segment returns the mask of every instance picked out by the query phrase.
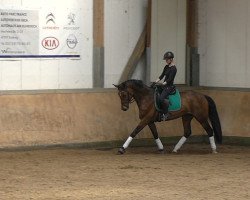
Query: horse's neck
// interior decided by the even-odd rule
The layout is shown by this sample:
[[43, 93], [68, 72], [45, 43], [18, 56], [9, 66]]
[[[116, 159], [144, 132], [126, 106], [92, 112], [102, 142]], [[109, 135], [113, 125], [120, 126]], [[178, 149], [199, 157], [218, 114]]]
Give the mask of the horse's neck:
[[142, 88], [135, 88], [134, 86], [133, 91], [133, 96], [135, 100], [136, 101], [138, 106], [140, 106], [142, 101], [145, 99], [147, 99], [152, 96], [153, 99], [153, 91], [149, 88], [144, 87]]

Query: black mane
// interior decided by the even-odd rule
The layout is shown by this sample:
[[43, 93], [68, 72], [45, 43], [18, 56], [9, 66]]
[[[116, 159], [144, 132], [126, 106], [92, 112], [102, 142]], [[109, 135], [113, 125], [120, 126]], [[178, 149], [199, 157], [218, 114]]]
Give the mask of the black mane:
[[126, 89], [128, 85], [132, 85], [138, 88], [144, 88], [144, 85], [142, 80], [141, 80], [132, 79], [128, 80], [120, 84], [119, 87], [122, 89]]

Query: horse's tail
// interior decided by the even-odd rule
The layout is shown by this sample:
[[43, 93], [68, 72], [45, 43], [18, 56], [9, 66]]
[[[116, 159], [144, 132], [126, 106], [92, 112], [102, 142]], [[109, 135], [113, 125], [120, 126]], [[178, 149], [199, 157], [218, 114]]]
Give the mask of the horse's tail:
[[215, 136], [217, 142], [220, 144], [222, 143], [222, 134], [221, 125], [219, 117], [217, 110], [216, 105], [214, 101], [211, 97], [205, 95], [206, 100], [207, 99], [209, 106], [209, 118], [211, 122]]

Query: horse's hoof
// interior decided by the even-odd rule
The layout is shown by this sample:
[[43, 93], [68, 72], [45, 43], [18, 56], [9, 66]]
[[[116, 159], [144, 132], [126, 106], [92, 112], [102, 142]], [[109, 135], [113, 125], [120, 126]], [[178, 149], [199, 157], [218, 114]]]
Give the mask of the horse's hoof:
[[125, 149], [126, 148], [123, 147], [119, 148], [118, 153], [120, 155], [121, 155], [125, 153]]
[[217, 154], [218, 152], [216, 150], [212, 150], [212, 154]]
[[163, 149], [159, 149], [158, 152], [160, 154], [165, 154], [167, 152]]
[[177, 154], [178, 153], [177, 150], [174, 150], [171, 152]]

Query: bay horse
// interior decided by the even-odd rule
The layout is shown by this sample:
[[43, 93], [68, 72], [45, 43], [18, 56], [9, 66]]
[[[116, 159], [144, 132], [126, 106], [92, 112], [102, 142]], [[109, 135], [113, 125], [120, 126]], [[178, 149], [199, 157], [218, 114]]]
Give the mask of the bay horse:
[[[211, 97], [202, 94], [197, 92], [191, 91], [180, 92], [181, 100], [181, 106], [180, 110], [176, 111], [170, 111], [170, 116], [167, 121], [176, 119], [182, 117], [182, 119], [184, 130], [184, 135], [175, 146], [172, 152], [177, 153], [180, 148], [191, 134], [191, 120], [194, 118], [200, 123], [205, 130], [209, 138], [212, 153], [216, 153], [216, 146], [214, 138], [214, 134], [217, 143], [222, 144], [222, 135], [221, 126], [217, 110], [215, 103]], [[155, 122], [157, 122], [159, 114], [155, 107], [154, 102], [154, 89], [146, 85], [140, 80], [128, 80], [118, 85], [113, 84], [118, 90], [118, 94], [120, 98], [121, 102], [121, 109], [126, 112], [129, 108], [129, 104], [135, 101], [139, 109], [139, 115], [140, 121], [136, 128], [132, 132], [126, 141], [123, 145], [118, 151], [119, 154], [124, 154], [126, 149], [134, 138], [145, 126], [149, 126], [159, 150], [159, 151], [163, 152], [164, 150], [163, 144], [159, 138]], [[210, 120], [212, 127], [210, 125], [208, 120]]]

